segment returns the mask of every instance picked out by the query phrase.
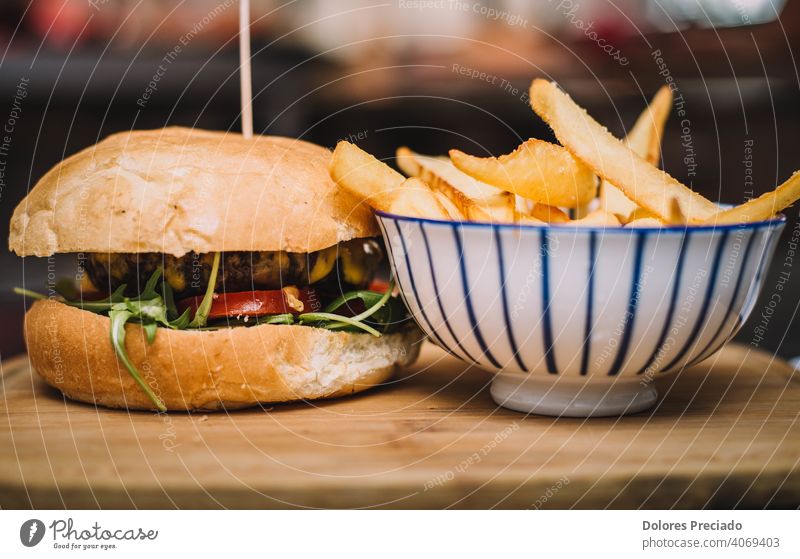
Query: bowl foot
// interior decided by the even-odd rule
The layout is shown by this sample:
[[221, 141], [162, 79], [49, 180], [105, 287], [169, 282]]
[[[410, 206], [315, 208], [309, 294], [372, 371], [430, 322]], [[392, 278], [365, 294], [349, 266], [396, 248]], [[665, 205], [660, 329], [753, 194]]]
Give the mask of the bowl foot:
[[491, 385], [491, 394], [494, 401], [501, 406], [517, 411], [541, 415], [571, 417], [597, 417], [626, 415], [642, 411], [654, 405], [657, 400], [657, 392], [652, 383], [642, 383], [640, 379], [617, 379], [599, 382], [587, 382], [581, 378], [537, 376], [517, 373], [498, 373]]

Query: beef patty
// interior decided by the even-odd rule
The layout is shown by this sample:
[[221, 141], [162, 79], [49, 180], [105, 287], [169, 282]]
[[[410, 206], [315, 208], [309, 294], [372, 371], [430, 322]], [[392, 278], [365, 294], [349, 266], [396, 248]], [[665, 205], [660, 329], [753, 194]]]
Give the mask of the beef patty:
[[[383, 253], [374, 239], [357, 239], [312, 253], [296, 253], [281, 251], [253, 252], [223, 252], [217, 279], [218, 283], [217, 291], [231, 292], [258, 289], [279, 289], [291, 285], [301, 286], [328, 280], [335, 272], [337, 282], [361, 288], [372, 279]], [[211, 273], [213, 253], [192, 253], [179, 257], [157, 253], [87, 253], [85, 261], [85, 272], [94, 287], [102, 291], [112, 291], [125, 283], [129, 294], [139, 293], [158, 266], [162, 266], [166, 280], [178, 296], [197, 295], [205, 291]]]

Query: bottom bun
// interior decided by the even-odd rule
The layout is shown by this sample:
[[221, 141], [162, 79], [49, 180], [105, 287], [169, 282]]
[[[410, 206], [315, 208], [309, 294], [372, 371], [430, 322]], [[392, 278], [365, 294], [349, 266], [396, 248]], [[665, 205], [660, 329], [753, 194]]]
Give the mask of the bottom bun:
[[[352, 394], [382, 383], [391, 376], [396, 366], [414, 362], [423, 336], [416, 328], [376, 338], [368, 334], [353, 334], [303, 326], [263, 325], [204, 331], [178, 331], [160, 328], [152, 345], [147, 344], [141, 326], [126, 325], [126, 345], [128, 354], [144, 379], [170, 410], [205, 410], [236, 409], [259, 404], [334, 397]], [[110, 341], [110, 318], [52, 301], [39, 301], [32, 306], [25, 317], [25, 337], [32, 366], [48, 383], [72, 399], [109, 407], [153, 410], [157, 409], [117, 359]]]

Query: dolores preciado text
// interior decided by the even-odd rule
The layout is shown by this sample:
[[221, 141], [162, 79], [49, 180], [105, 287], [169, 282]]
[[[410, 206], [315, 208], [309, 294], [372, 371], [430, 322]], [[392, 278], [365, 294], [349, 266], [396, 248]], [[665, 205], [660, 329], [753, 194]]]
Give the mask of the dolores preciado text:
[[642, 526], [642, 530], [687, 530], [710, 531], [742, 531], [742, 525], [740, 522], [730, 521], [721, 521], [703, 522], [693, 520], [689, 522], [678, 522], [650, 521], [644, 520]]

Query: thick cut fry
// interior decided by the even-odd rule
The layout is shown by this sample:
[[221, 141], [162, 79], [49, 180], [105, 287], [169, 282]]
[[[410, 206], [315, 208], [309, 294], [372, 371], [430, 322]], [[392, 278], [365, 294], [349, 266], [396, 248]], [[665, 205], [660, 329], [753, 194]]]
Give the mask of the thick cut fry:
[[626, 224], [625, 227], [632, 228], [655, 228], [664, 227], [665, 224], [657, 218], [650, 217], [641, 218], [635, 219]]
[[627, 146], [641, 157], [653, 165], [658, 165], [660, 160], [662, 138], [665, 125], [671, 109], [673, 99], [672, 92], [667, 86], [662, 86], [652, 99], [649, 105], [639, 116], [624, 141]]
[[569, 216], [561, 209], [543, 204], [539, 204], [531, 200], [515, 195], [515, 221], [522, 223], [563, 223], [569, 221]]
[[[462, 221], [466, 219], [464, 214], [462, 212], [446, 195], [439, 191], [431, 190], [434, 196], [438, 201], [441, 208], [443, 208], [449, 219]], [[409, 185], [408, 181], [403, 185], [408, 186], [417, 187], [416, 182]], [[429, 216], [420, 216], [424, 218]]]
[[516, 216], [515, 221], [520, 224], [544, 225], [548, 225], [548, 223], [538, 219], [530, 215], [526, 214], [517, 213]]
[[550, 223], [564, 223], [569, 221], [569, 216], [563, 211], [558, 208], [544, 204], [535, 203], [532, 209], [529, 213], [530, 216], [542, 221]]
[[600, 208], [610, 213], [617, 215], [624, 224], [636, 218], [634, 216], [635, 212], [642, 209], [638, 205], [629, 198], [619, 189], [610, 182], [602, 180], [599, 191]]
[[719, 211], [718, 206], [691, 190], [669, 175], [645, 161], [593, 119], [566, 94], [553, 83], [536, 78], [530, 89], [531, 104], [534, 110], [553, 130], [559, 141], [576, 157], [591, 167], [599, 176], [615, 185], [635, 202], [665, 220], [669, 220], [671, 199], [677, 199], [682, 211], [692, 222], [705, 220]]
[[494, 204], [473, 204], [469, 209], [467, 215], [470, 220], [509, 223], [516, 221], [517, 214], [515, 210], [513, 199], [510, 201], [505, 201]]
[[513, 195], [515, 200], [515, 210], [521, 214], [530, 215], [532, 211], [536, 204], [534, 201], [522, 197], [517, 195]]
[[510, 154], [499, 157], [482, 158], [468, 155], [458, 150], [449, 150], [450, 157], [457, 168], [475, 178], [504, 190], [547, 205], [573, 208], [585, 203], [596, 196], [596, 179], [591, 169], [576, 159], [563, 147], [536, 139], [529, 139]]
[[337, 184], [374, 208], [384, 211], [388, 211], [405, 180], [402, 175], [374, 157], [356, 146], [346, 141], [339, 141], [333, 153], [330, 168], [330, 176]]
[[436, 191], [441, 182], [448, 187], [456, 189], [472, 200], [479, 202], [485, 201], [492, 203], [509, 198], [511, 194], [489, 184], [479, 181], [455, 167], [449, 158], [445, 156], [429, 156], [418, 154], [406, 147], [401, 147], [396, 150], [397, 164], [405, 174], [420, 178]]
[[557, 224], [555, 225], [574, 226], [611, 227], [617, 227], [622, 224], [616, 216], [601, 209], [592, 212], [583, 218]]
[[[442, 203], [442, 199], [447, 200], [445, 196], [439, 197], [436, 192], [432, 191], [429, 186], [417, 178], [413, 177], [405, 180], [395, 192], [388, 208], [384, 210], [394, 214], [412, 217], [423, 217], [431, 219], [460, 219], [458, 210], [451, 204], [446, 208]], [[449, 212], [453, 211], [454, 215]]]
[[[642, 219], [657, 219], [661, 223], [665, 223], [665, 221], [660, 219], [660, 218], [648, 210], [638, 207], [630, 215], [628, 221], [623, 221], [623, 223], [628, 223], [626, 222]], [[673, 204], [675, 203], [673, 200]]]
[[790, 178], [774, 190], [736, 207], [721, 211], [705, 220], [704, 223], [715, 224], [732, 224], [766, 220], [796, 202], [800, 197], [800, 171], [796, 171]]
[[[653, 98], [650, 104], [640, 115], [623, 142], [635, 153], [656, 167], [660, 162], [661, 142], [666, 121], [670, 111], [672, 102], [672, 91], [666, 86], [662, 86]], [[600, 193], [601, 207], [607, 211], [618, 215], [623, 223], [633, 220], [632, 214], [639, 207], [619, 189], [610, 182], [603, 180], [600, 187]]]
[[433, 190], [446, 196], [462, 215], [471, 220], [478, 221], [514, 221], [514, 200], [513, 195], [490, 185], [479, 181], [457, 169], [447, 157], [436, 157], [420, 155], [405, 147], [397, 148], [397, 163], [401, 170], [410, 176], [417, 177], [426, 182]]
[[406, 179], [388, 166], [349, 142], [340, 141], [334, 151], [330, 168], [331, 177], [338, 185], [375, 209], [406, 216], [449, 220], [464, 218], [463, 214], [444, 196], [440, 196], [433, 192], [425, 182], [416, 178]]
[[685, 225], [689, 222], [686, 217], [683, 213], [677, 200], [673, 199], [671, 203], [671, 214], [667, 224], [672, 225]]

